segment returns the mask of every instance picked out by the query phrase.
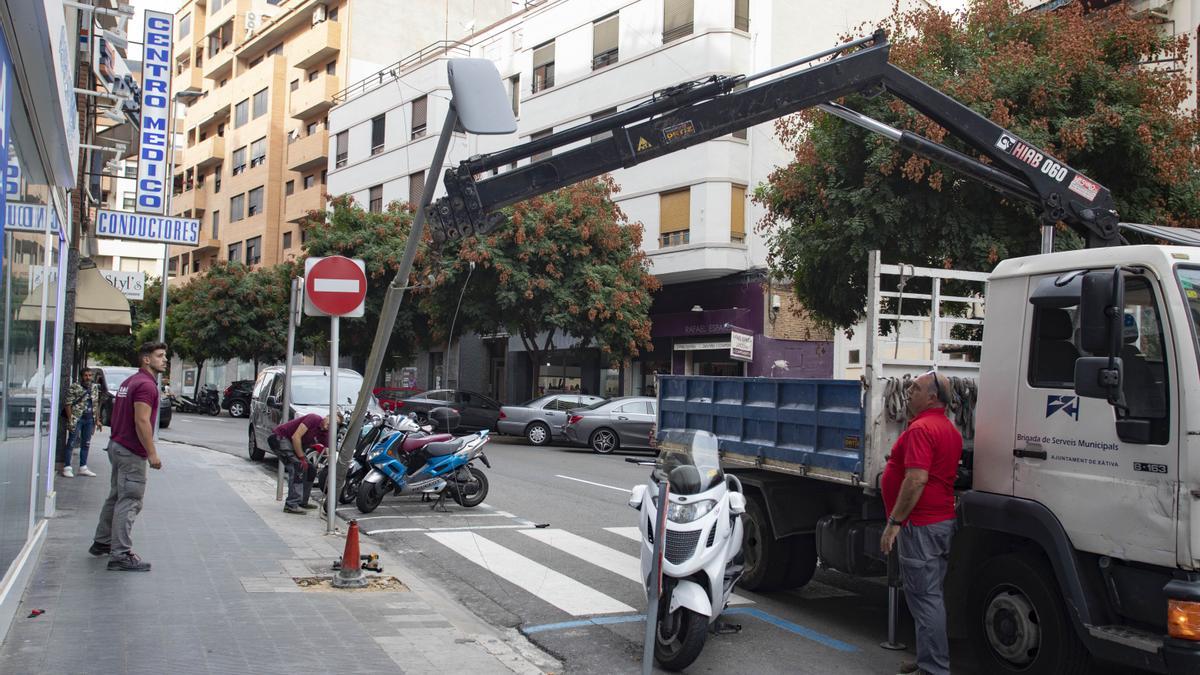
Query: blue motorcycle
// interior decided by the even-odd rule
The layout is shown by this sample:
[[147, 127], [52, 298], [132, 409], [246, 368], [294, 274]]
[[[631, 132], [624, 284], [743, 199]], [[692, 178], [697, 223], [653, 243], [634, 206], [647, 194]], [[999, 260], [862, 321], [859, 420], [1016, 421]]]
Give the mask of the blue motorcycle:
[[472, 464], [477, 457], [486, 467], [491, 468], [483, 449], [490, 439], [488, 431], [483, 431], [446, 441], [421, 444], [410, 452], [405, 453], [405, 439], [409, 434], [403, 431], [387, 431], [368, 452], [366, 458], [371, 470], [361, 482], [355, 501], [359, 511], [365, 514], [374, 511], [388, 494], [420, 494], [443, 497], [446, 492], [459, 505], [470, 508], [483, 503], [488, 491], [488, 481], [484, 472]]

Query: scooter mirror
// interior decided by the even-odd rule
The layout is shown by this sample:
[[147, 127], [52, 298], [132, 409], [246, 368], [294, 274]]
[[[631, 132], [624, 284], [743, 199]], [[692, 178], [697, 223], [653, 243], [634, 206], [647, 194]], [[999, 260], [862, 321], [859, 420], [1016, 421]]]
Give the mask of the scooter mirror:
[[631, 508], [640, 509], [645, 495], [646, 485], [640, 484], [633, 487], [628, 503]]
[[735, 515], [740, 515], [744, 513], [746, 509], [746, 499], [743, 494], [736, 492], [731, 492], [729, 496], [730, 512]]

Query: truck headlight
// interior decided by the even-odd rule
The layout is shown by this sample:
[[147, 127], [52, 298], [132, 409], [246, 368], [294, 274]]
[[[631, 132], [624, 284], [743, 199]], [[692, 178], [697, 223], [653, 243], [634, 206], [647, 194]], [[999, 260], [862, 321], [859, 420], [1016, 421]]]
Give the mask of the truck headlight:
[[688, 503], [669, 503], [666, 517], [673, 522], [682, 523], [692, 522], [702, 517], [708, 513], [715, 507], [716, 503], [714, 500], [703, 500], [698, 502]]
[[1172, 599], [1168, 599], [1168, 633], [1170, 637], [1195, 641], [1200, 640], [1200, 602]]

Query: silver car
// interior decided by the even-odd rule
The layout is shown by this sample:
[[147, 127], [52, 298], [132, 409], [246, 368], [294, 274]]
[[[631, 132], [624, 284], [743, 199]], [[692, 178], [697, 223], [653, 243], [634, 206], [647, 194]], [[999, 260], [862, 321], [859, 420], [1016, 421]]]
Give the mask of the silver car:
[[656, 408], [656, 399], [649, 397], [625, 397], [611, 399], [571, 413], [562, 434], [571, 443], [590, 446], [596, 453], [607, 454], [620, 449], [650, 449], [649, 435], [655, 422]]
[[568, 419], [569, 411], [603, 402], [605, 398], [575, 393], [563, 393], [546, 395], [518, 405], [502, 406], [496, 428], [499, 433], [517, 436], [525, 436], [532, 445], [539, 446], [549, 445], [555, 438], [561, 438], [562, 430]]

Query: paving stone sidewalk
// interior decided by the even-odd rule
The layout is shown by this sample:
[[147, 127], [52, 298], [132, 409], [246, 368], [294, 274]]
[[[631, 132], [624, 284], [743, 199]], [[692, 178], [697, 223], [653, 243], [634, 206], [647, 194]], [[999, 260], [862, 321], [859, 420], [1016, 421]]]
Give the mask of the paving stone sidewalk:
[[[330, 564], [341, 555], [344, 537], [324, 535], [324, 521], [313, 512], [302, 516], [284, 514], [271, 477], [259, 466], [229, 455], [185, 445], [161, 443], [164, 470], [150, 472], [145, 504], [134, 530], [135, 551], [154, 566], [150, 573], [107, 572], [106, 557], [91, 557], [87, 551], [109, 483], [109, 464], [101, 451], [90, 465], [100, 476], [57, 479], [58, 504], [37, 569], [10, 630], [0, 647], [0, 669], [5, 673], [89, 672], [155, 674], [226, 673], [431, 673], [464, 672], [505, 675], [561, 671], [561, 666], [515, 633], [488, 626], [396, 560], [383, 555], [384, 575], [398, 577], [410, 590], [399, 592], [304, 591], [292, 578], [329, 573]], [[33, 609], [46, 610], [40, 617], [27, 618]], [[363, 541], [364, 551], [379, 552]]]

